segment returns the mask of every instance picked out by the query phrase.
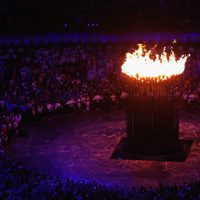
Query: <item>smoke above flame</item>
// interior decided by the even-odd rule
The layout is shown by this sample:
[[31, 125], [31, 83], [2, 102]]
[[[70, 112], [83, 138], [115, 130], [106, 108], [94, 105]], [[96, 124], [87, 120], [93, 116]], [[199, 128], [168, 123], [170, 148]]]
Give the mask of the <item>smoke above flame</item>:
[[150, 79], [165, 80], [171, 77], [171, 76], [175, 76], [180, 74], [184, 72], [185, 66], [186, 61], [189, 56], [190, 55], [183, 55], [178, 59], [177, 60], [172, 48], [169, 53], [166, 52], [166, 48], [164, 46], [162, 53], [160, 54], [156, 54], [155, 49], [147, 50], [144, 44], [138, 44], [138, 49], [137, 49], [132, 53], [128, 53], [127, 52], [125, 61], [121, 68], [123, 73], [127, 74], [129, 76], [138, 80], [145, 79]]

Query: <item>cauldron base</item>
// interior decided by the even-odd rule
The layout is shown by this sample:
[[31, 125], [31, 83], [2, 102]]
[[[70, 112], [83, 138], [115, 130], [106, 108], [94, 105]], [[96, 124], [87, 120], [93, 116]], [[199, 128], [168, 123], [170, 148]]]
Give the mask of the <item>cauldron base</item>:
[[134, 160], [148, 160], [165, 161], [169, 161], [184, 162], [187, 158], [191, 146], [193, 141], [189, 140], [179, 140], [177, 144], [173, 147], [166, 146], [158, 145], [145, 145], [144, 142], [141, 146], [138, 142], [135, 142], [135, 144], [131, 143], [131, 145], [127, 137], [123, 137], [117, 146], [111, 157], [113, 159]]

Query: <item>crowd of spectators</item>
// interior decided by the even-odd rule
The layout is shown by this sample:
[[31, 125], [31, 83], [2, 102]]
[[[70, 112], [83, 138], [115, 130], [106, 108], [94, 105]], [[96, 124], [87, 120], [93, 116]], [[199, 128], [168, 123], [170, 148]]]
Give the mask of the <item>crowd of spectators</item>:
[[[19, 135], [23, 130], [22, 124], [25, 120], [49, 118], [60, 115], [67, 112], [87, 112], [93, 109], [109, 109], [115, 107], [122, 107], [129, 92], [129, 88], [125, 79], [121, 73], [121, 66], [124, 61], [125, 53], [130, 50], [130, 46], [124, 44], [66, 45], [62, 44], [53, 46], [49, 45], [14, 46], [4, 47], [0, 49], [0, 147], [2, 152], [6, 143], [9, 143], [12, 135]], [[199, 200], [200, 196], [195, 189], [199, 187], [199, 183], [189, 184], [180, 187], [174, 186], [161, 186], [155, 189], [151, 188], [134, 188], [129, 191], [123, 191], [117, 188], [111, 189], [92, 183], [81, 183], [68, 180], [64, 183], [58, 178], [53, 178], [25, 170], [24, 168], [14, 163], [10, 163], [1, 156], [0, 163], [2, 169], [0, 175], [0, 179], [5, 181], [0, 181], [0, 196], [13, 199], [8, 195], [23, 195], [28, 198], [36, 198], [31, 195], [43, 195], [47, 198], [53, 197], [62, 199], [64, 196], [68, 196], [72, 199], [89, 199], [94, 198], [94, 195], [98, 194], [100, 199], [127, 199], [131, 198], [142, 199], [146, 199], [147, 196], [153, 199], [160, 199], [161, 195], [165, 197], [179, 197], [183, 199], [194, 197]], [[182, 44], [177, 44], [174, 48], [177, 56], [184, 54], [191, 54], [187, 62], [185, 71], [180, 81], [179, 85], [175, 88], [176, 94], [180, 99], [181, 105], [189, 110], [200, 108], [200, 50], [198, 45]]]
[[[124, 61], [125, 53], [131, 49], [128, 45], [117, 44], [113, 45], [109, 44], [97, 45], [74, 45], [40, 46], [5, 47], [0, 50], [0, 109], [1, 113], [0, 120], [0, 128], [1, 132], [0, 137], [0, 145], [4, 145], [10, 135], [15, 134], [16, 130], [21, 128], [21, 122], [22, 118], [27, 119], [31, 117], [36, 119], [47, 118], [51, 115], [59, 115], [65, 112], [89, 111], [91, 109], [106, 109], [116, 106], [122, 106], [129, 93], [129, 88], [121, 72], [121, 66]], [[200, 50], [198, 45], [194, 46], [179, 44], [174, 48], [177, 56], [184, 54], [190, 54], [184, 73], [180, 82], [176, 89], [176, 93], [180, 98], [183, 105], [188, 109], [195, 109], [200, 107]]]
[[21, 113], [11, 113], [7, 114], [2, 114], [4, 115], [0, 116], [1, 128], [0, 141], [0, 145], [1, 147], [5, 147], [6, 143], [7, 143], [11, 140], [11, 136], [15, 135], [19, 135], [21, 130], [20, 129], [21, 125], [22, 121], [21, 123], [22, 118]]
[[191, 199], [196, 200], [200, 199], [200, 182], [186, 183], [180, 186], [176, 186], [175, 184], [164, 185], [160, 185], [155, 187], [151, 186], [142, 186], [126, 188], [115, 187], [111, 187], [97, 184], [96, 182], [78, 181], [71, 180], [67, 178], [66, 180], [62, 180], [58, 177], [53, 177], [35, 172], [27, 170], [20, 164], [15, 162], [11, 162], [3, 156], [0, 156], [0, 169], [1, 167], [0, 176], [0, 198], [4, 199], [67, 199], [71, 200], [98, 199], [110, 199], [114, 200], [123, 199], [149, 200], [162, 199], [170, 200], [172, 199], [176, 200], [177, 199], [186, 200]]

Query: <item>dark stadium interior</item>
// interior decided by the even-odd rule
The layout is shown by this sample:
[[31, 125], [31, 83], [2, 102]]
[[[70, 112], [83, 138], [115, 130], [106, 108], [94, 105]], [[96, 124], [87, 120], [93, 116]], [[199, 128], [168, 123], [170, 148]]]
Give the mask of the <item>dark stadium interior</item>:
[[[161, 0], [123, 0], [117, 0], [107, 1], [103, 0], [99, 1], [94, 0], [84, 1], [79, 0], [69, 1], [52, 1], [54, 0], [32, 1], [19, 0], [15, 1], [5, 1], [1, 3], [0, 23], [4, 28], [0, 31], [31, 31], [35, 32], [42, 31], [73, 31], [108, 31], [117, 30], [122, 31], [149, 30], [153, 31], [158, 30], [173, 30], [179, 31], [192, 30], [199, 30], [199, 19], [200, 4], [198, 0], [177, 0], [173, 1]], [[91, 27], [87, 25], [91, 23]]]
[[[0, 199], [71, 199], [76, 200], [95, 199], [139, 199], [200, 199], [200, 22], [199, 18], [200, 8], [199, 0], [78, 0], [69, 1], [59, 0], [28, 1], [22, 0], [2, 0], [0, 4], [0, 183]], [[129, 77], [122, 69], [122, 65], [127, 62], [127, 52], [135, 53], [139, 43], [146, 47], [152, 53], [148, 56], [154, 63], [158, 57], [162, 61], [162, 51], [169, 62], [172, 52], [177, 64], [183, 56], [187, 57], [182, 73], [175, 73], [171, 76], [141, 77], [137, 74]], [[169, 89], [167, 95], [162, 93], [160, 89], [156, 93], [146, 88], [158, 83]], [[139, 140], [133, 135], [138, 134], [142, 130], [146, 131]], [[180, 148], [178, 141], [184, 141], [184, 151]], [[160, 150], [152, 151], [149, 147], [155, 148], [159, 146]], [[174, 83], [169, 87], [166, 80]], [[132, 99], [131, 95], [135, 89], [136, 94]], [[144, 84], [144, 90], [140, 87], [140, 83]], [[136, 98], [139, 106], [135, 106]], [[121, 142], [125, 136], [125, 144]], [[146, 53], [143, 48], [143, 58]], [[145, 92], [139, 94], [139, 89]], [[127, 147], [127, 140], [131, 145]]]

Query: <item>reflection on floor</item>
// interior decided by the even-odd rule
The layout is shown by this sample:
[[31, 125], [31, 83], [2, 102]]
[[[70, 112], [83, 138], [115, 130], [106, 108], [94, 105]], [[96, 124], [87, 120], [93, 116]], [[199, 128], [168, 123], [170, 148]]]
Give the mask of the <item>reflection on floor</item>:
[[189, 155], [185, 162], [168, 162], [148, 161], [134, 160], [136, 161], [110, 159], [113, 152], [122, 137], [125, 136], [125, 113], [121, 110], [106, 112], [95, 112], [76, 114], [70, 114], [58, 119], [29, 124], [28, 128], [29, 132], [28, 136], [22, 137], [14, 138], [12, 142], [7, 148], [7, 153], [10, 158], [21, 162], [29, 169], [52, 175], [58, 175], [63, 178], [68, 177], [77, 180], [81, 180], [96, 181], [101, 184], [105, 184], [111, 186], [118, 185], [124, 187], [130, 187], [134, 185], [156, 185], [160, 183], [171, 183], [175, 182], [179, 184], [200, 179], [200, 114], [188, 113], [182, 112], [180, 120], [180, 139], [193, 140]]

